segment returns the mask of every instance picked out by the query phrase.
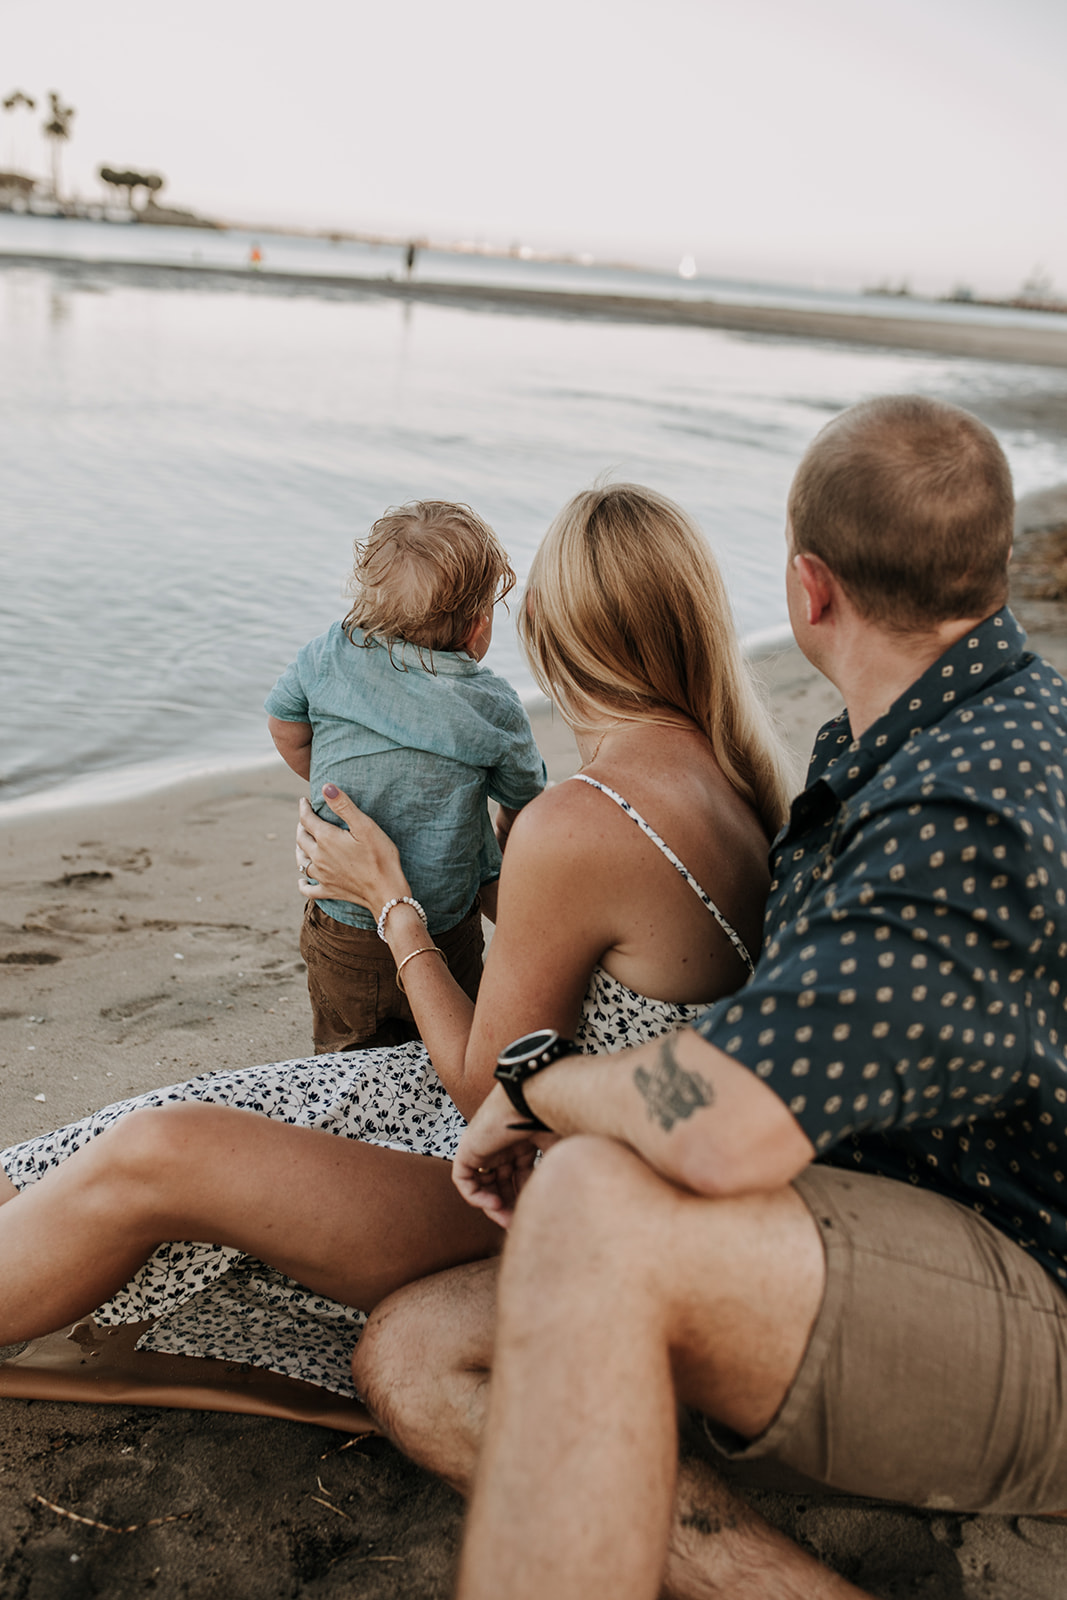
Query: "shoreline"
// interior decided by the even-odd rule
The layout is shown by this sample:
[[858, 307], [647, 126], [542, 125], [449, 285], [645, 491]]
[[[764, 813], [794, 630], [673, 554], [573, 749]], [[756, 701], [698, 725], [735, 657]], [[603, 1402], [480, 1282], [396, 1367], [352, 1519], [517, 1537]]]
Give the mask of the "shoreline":
[[964, 358], [1067, 368], [1067, 328], [958, 322], [949, 317], [918, 317], [729, 303], [710, 299], [704, 301], [520, 286], [484, 285], [288, 271], [272, 268], [211, 266], [200, 263], [138, 263], [122, 260], [0, 251], [0, 268], [27, 267], [56, 271], [75, 277], [102, 276], [117, 282], [143, 283], [152, 280], [174, 286], [215, 286], [256, 290], [372, 297], [553, 316], [706, 328], [752, 335], [916, 351]]
[[[278, 758], [272, 747], [261, 754], [232, 759], [186, 756], [139, 765], [103, 768], [65, 779], [55, 786], [0, 798], [0, 830], [38, 816], [143, 799], [186, 783], [202, 780], [239, 780], [243, 774], [252, 777], [275, 766]], [[754, 663], [793, 647], [791, 632], [787, 623], [761, 630], [741, 642], [746, 657]], [[551, 714], [550, 702], [539, 690], [533, 689], [519, 695], [532, 721]]]

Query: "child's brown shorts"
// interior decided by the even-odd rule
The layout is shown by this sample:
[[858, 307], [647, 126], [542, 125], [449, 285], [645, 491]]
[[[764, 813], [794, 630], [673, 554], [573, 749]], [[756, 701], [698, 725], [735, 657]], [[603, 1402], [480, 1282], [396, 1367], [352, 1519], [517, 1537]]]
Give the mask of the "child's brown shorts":
[[[301, 930], [300, 951], [306, 964], [315, 1053], [326, 1053], [400, 1044], [420, 1037], [408, 1001], [396, 984], [396, 963], [387, 945], [379, 939], [374, 929], [360, 929], [327, 916], [314, 901], [308, 901]], [[432, 940], [446, 953], [450, 972], [472, 1000], [476, 998], [482, 970], [483, 940], [480, 903], [478, 899], [461, 923]]]
[[846, 1492], [939, 1509], [1017, 1513], [1067, 1511], [1067, 1296], [1039, 1263], [973, 1210], [921, 1187], [816, 1164], [794, 1182], [819, 1230], [826, 1256], [827, 1285], [806, 1354], [781, 1410], [764, 1434], [747, 1446], [705, 1425], [718, 1450], [734, 1461], [783, 1464], [804, 1477]]

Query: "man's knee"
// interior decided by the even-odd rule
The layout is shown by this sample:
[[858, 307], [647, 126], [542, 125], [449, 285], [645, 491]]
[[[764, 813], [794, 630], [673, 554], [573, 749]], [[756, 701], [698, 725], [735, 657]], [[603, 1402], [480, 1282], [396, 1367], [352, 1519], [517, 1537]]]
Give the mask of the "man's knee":
[[395, 1440], [401, 1438], [424, 1417], [447, 1403], [447, 1385], [454, 1374], [488, 1370], [491, 1359], [497, 1261], [488, 1259], [441, 1273], [400, 1290], [383, 1300], [371, 1314], [351, 1360], [355, 1389], [377, 1420]]
[[352, 1357], [352, 1376], [357, 1393], [381, 1425], [389, 1430], [389, 1419], [395, 1407], [397, 1394], [402, 1392], [420, 1375], [427, 1344], [427, 1318], [419, 1300], [412, 1306], [407, 1303], [412, 1297], [403, 1290], [383, 1300], [369, 1316]]
[[659, 1223], [678, 1193], [621, 1143], [598, 1136], [573, 1136], [549, 1149], [520, 1198], [504, 1258], [511, 1264], [507, 1275], [514, 1285], [519, 1264], [533, 1280], [544, 1270], [556, 1278], [569, 1267], [580, 1277], [586, 1263], [617, 1258], [629, 1271], [640, 1270], [644, 1258], [651, 1264]]
[[576, 1135], [560, 1141], [545, 1154], [522, 1198], [523, 1211], [529, 1215], [535, 1211], [563, 1209], [578, 1223], [588, 1215], [595, 1219], [618, 1204], [626, 1205], [642, 1191], [649, 1181], [662, 1183], [645, 1163], [628, 1148], [615, 1140], [597, 1135]]
[[818, 1301], [824, 1277], [822, 1247], [808, 1210], [791, 1186], [763, 1194], [716, 1198], [692, 1195], [660, 1177], [627, 1147], [611, 1139], [585, 1136], [568, 1138], [549, 1151], [521, 1197], [505, 1256], [502, 1290], [508, 1313], [527, 1314], [546, 1282], [569, 1283], [568, 1292], [634, 1294], [645, 1307], [655, 1306], [666, 1327], [692, 1318], [695, 1299], [708, 1309], [724, 1300], [757, 1307], [768, 1294], [768, 1286], [786, 1284], [799, 1275]]

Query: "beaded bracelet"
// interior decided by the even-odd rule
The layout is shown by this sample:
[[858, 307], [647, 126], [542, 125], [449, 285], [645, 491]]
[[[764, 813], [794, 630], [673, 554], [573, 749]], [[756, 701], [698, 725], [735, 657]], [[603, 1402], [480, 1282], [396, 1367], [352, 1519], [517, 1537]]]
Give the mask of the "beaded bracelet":
[[445, 951], [435, 945], [431, 945], [415, 949], [399, 963], [396, 973], [396, 982], [399, 990], [406, 995], [406, 991], [401, 978], [401, 974], [404, 967], [410, 960], [424, 953], [437, 953], [448, 967], [448, 959]]
[[405, 895], [392, 898], [383, 906], [377, 922], [377, 933], [380, 940], [386, 942], [385, 926], [386, 920], [391, 910], [399, 904], [408, 904], [416, 911], [424, 926], [428, 926], [427, 914], [419, 902], [410, 896]]

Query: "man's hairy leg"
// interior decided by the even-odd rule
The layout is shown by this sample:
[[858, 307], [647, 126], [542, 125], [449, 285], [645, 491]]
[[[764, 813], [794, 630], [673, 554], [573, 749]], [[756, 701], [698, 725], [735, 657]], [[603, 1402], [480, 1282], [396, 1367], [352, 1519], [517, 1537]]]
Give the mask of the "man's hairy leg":
[[382, 1302], [370, 1316], [353, 1356], [353, 1378], [357, 1390], [389, 1437], [404, 1453], [466, 1495], [469, 1491], [483, 1435], [487, 1410], [496, 1310], [497, 1260], [483, 1260], [435, 1275], [405, 1287]]
[[[496, 1487], [500, 1470], [515, 1474], [514, 1495], [495, 1493], [484, 1515], [493, 1535], [519, 1531], [497, 1572], [463, 1594], [482, 1595], [499, 1582], [504, 1593], [524, 1595], [547, 1581], [560, 1593], [666, 1594], [682, 1600], [714, 1595], [844, 1597], [858, 1593], [770, 1527], [698, 1460], [685, 1461], [676, 1474], [675, 1392], [743, 1432], [757, 1433], [776, 1412], [800, 1360], [822, 1292], [822, 1249], [807, 1210], [793, 1193], [728, 1202], [698, 1201], [664, 1184], [623, 1148], [600, 1140], [571, 1140], [542, 1168], [521, 1209], [513, 1256], [515, 1294], [505, 1282], [505, 1378], [515, 1342], [528, 1357], [527, 1375], [497, 1432], [505, 1447], [500, 1460], [492, 1434], [484, 1480]], [[466, 1492], [487, 1414], [497, 1263], [483, 1262], [438, 1275], [391, 1296], [372, 1317], [354, 1362], [357, 1385], [400, 1448]], [[558, 1493], [532, 1515], [530, 1469], [544, 1468]], [[581, 1551], [591, 1518], [606, 1513], [610, 1524], [599, 1549]], [[474, 1583], [480, 1533], [474, 1521], [465, 1581]], [[575, 1218], [589, 1219], [582, 1243], [574, 1246]], [[561, 1557], [548, 1571], [540, 1563], [555, 1552]], [[674, 1293], [689, 1278], [696, 1293]]]

